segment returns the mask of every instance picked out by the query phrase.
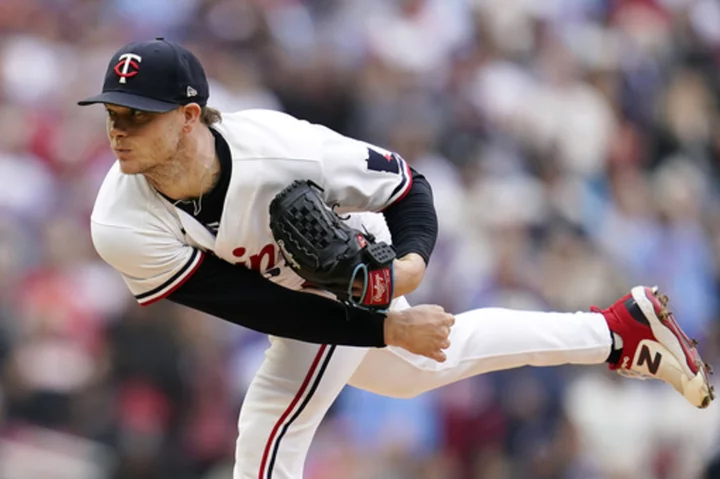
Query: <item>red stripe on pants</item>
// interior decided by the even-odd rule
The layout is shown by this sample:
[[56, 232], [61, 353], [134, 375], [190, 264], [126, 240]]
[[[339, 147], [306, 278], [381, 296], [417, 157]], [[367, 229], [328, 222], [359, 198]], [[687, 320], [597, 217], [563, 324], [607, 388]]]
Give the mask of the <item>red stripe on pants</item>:
[[319, 349], [301, 386], [291, 403], [276, 423], [272, 430], [265, 447], [260, 467], [258, 478], [261, 479], [265, 479], [265, 471], [271, 446], [281, 426], [295, 407], [298, 402], [303, 395], [315, 371], [326, 348], [326, 345], [322, 345]]

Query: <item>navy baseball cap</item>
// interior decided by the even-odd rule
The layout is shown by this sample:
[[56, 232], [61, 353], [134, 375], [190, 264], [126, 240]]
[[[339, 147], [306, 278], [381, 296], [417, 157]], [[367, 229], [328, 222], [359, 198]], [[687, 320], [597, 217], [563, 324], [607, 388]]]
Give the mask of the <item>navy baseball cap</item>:
[[166, 112], [190, 103], [196, 103], [202, 106], [206, 105], [209, 95], [208, 81], [201, 63], [190, 51], [175, 43], [167, 41], [162, 38], [157, 38], [153, 41], [129, 43], [114, 54], [107, 68], [102, 93], [78, 102], [82, 106], [100, 103], [106, 103], [149, 112]]

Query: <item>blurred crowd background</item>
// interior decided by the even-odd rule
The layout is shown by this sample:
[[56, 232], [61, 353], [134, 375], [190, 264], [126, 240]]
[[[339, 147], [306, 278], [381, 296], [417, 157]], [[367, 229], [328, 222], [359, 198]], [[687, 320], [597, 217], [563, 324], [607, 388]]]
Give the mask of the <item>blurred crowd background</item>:
[[[425, 282], [410, 300], [437, 303], [455, 312], [487, 306], [566, 311], [608, 306], [634, 284], [657, 284], [670, 295], [673, 309], [711, 364], [720, 365], [720, 109], [720, 1], [701, 0], [0, 0], [0, 479], [229, 479], [238, 409], [267, 342], [266, 337], [165, 302], [144, 309], [137, 306], [118, 276], [98, 259], [89, 241], [88, 216], [99, 184], [113, 160], [105, 141], [103, 108], [76, 108], [76, 100], [99, 91], [109, 56], [125, 42], [162, 36], [185, 44], [201, 58], [211, 79], [211, 105], [227, 111], [259, 107], [277, 109], [397, 151], [432, 181], [442, 230]], [[346, 388], [320, 429], [307, 464], [308, 479], [700, 479], [720, 477], [720, 415], [717, 404], [698, 412], [665, 384], [619, 378], [602, 368], [560, 367], [491, 373], [412, 400], [391, 400]]]

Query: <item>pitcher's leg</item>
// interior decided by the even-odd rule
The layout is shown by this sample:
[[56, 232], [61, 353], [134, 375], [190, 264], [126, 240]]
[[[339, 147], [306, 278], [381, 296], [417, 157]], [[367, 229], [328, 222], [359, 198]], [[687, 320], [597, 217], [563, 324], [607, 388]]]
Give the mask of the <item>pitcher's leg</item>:
[[326, 412], [366, 354], [366, 349], [311, 344], [280, 338], [272, 338], [266, 357], [247, 392], [239, 418], [239, 435], [237, 441], [233, 479], [301, 479], [306, 455], [315, 432]]
[[656, 287], [637, 286], [606, 309], [591, 307], [591, 313], [550, 313], [515, 311], [503, 309], [481, 309], [458, 315], [451, 336], [451, 347], [446, 351], [447, 362], [439, 363], [418, 357], [401, 350], [391, 349], [370, 351], [351, 379], [351, 385], [381, 394], [398, 397], [409, 397], [476, 374], [525, 366], [551, 366], [563, 364], [592, 364], [608, 362], [607, 367], [625, 376], [650, 378], [663, 381], [672, 386], [697, 408], [706, 408], [716, 396], [709, 378], [711, 369], [702, 359], [697, 349], [697, 342], [688, 338], [669, 309], [667, 296], [660, 294]]
[[446, 351], [447, 359], [443, 364], [394, 348], [370, 350], [348, 384], [376, 393], [396, 397], [412, 397], [429, 390], [478, 374], [526, 366], [552, 366], [564, 364], [599, 364], [604, 362], [610, 353], [612, 342], [611, 334], [604, 316], [599, 313], [558, 313], [523, 311], [494, 308], [484, 308], [456, 315], [456, 322], [451, 332], [451, 347]]

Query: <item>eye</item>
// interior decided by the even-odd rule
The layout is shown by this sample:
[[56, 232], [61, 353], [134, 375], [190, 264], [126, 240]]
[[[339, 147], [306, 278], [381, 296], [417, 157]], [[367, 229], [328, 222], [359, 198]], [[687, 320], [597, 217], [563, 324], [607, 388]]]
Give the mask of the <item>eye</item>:
[[136, 110], [132, 110], [132, 112], [131, 114], [134, 119], [141, 119], [144, 117], [145, 113], [144, 111]]

